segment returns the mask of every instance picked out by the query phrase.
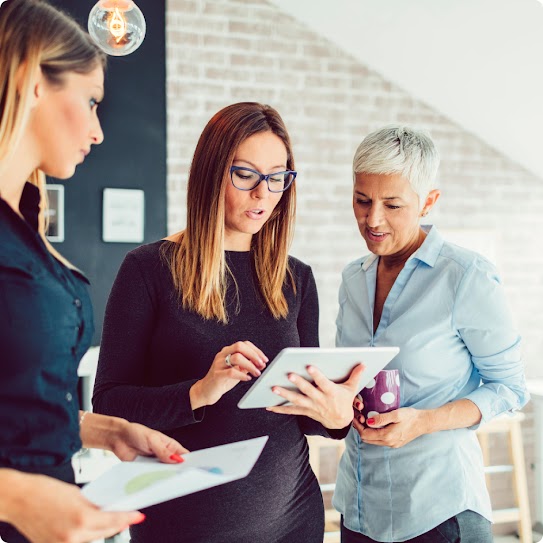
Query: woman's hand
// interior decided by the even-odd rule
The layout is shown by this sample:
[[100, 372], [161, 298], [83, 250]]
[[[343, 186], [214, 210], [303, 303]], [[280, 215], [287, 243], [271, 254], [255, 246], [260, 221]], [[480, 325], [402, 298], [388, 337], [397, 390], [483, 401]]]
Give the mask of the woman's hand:
[[291, 406], [268, 407], [267, 410], [278, 414], [303, 415], [311, 418], [319, 422], [328, 429], [336, 429], [343, 428], [349, 425], [353, 419], [353, 403], [358, 390], [358, 384], [365, 367], [361, 364], [354, 368], [349, 377], [344, 383], [337, 384], [326, 378], [323, 373], [313, 366], [308, 366], [307, 370], [314, 381], [314, 385], [302, 377], [293, 373], [289, 375], [289, 379], [301, 392], [294, 392], [278, 386], [272, 388], [272, 391], [291, 403]]
[[232, 345], [223, 348], [216, 356], [208, 372], [204, 378], [198, 381], [191, 387], [190, 394], [191, 405], [193, 410], [206, 405], [213, 405], [227, 392], [234, 388], [241, 381], [248, 381], [252, 379], [251, 375], [257, 377], [261, 375], [261, 370], [265, 369], [268, 359], [262, 351], [249, 341], [240, 341]]
[[155, 456], [164, 463], [179, 463], [183, 461], [180, 455], [189, 452], [174, 439], [158, 431], [149, 428], [140, 424], [127, 422], [120, 418], [118, 430], [112, 433], [112, 437], [109, 449], [121, 460], [126, 461], [132, 461], [137, 456]]
[[33, 543], [83, 543], [93, 540], [110, 537], [122, 531], [132, 524], [141, 523], [146, 516], [138, 512], [104, 512], [85, 499], [77, 487], [43, 475], [31, 475], [13, 472], [12, 476], [6, 477], [6, 481], [10, 478], [14, 481], [10, 488], [2, 489], [2, 494], [8, 494], [9, 502], [0, 518], [10, 523]]
[[363, 417], [354, 420], [353, 425], [360, 435], [363, 442], [374, 445], [395, 448], [399, 448], [412, 441], [418, 437], [426, 433], [428, 411], [408, 407], [395, 410], [388, 413], [379, 414], [366, 420], [369, 428], [363, 426]]
[[174, 439], [140, 424], [131, 423], [121, 418], [93, 413], [87, 413], [79, 412], [82, 414], [80, 426], [80, 435], [84, 447], [110, 450], [115, 453], [117, 457], [124, 461], [131, 461], [137, 456], [156, 456], [164, 463], [178, 463], [183, 461], [180, 455], [189, 452]]

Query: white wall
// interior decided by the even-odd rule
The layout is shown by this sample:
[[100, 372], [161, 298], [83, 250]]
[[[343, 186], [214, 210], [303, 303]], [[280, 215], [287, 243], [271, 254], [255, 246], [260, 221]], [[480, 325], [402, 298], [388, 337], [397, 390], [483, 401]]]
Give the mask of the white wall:
[[541, 177], [543, 173], [543, 5], [536, 0], [272, 0], [270, 1], [343, 49], [361, 62], [427, 103]]

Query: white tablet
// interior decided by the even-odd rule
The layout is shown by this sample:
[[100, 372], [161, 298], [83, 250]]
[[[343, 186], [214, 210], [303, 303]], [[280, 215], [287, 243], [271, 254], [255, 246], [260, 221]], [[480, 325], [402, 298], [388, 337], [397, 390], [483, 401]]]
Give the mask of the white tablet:
[[361, 362], [366, 366], [359, 383], [358, 390], [366, 386], [380, 370], [384, 368], [399, 351], [399, 347], [367, 347], [345, 348], [284, 348], [268, 366], [238, 403], [238, 408], [261, 408], [280, 405], [287, 403], [283, 398], [272, 392], [271, 388], [276, 385], [292, 390], [298, 390], [288, 379], [289, 373], [295, 373], [313, 382], [306, 369], [308, 365], [313, 365], [325, 374], [327, 378], [335, 382], [342, 382], [346, 380], [356, 365]]

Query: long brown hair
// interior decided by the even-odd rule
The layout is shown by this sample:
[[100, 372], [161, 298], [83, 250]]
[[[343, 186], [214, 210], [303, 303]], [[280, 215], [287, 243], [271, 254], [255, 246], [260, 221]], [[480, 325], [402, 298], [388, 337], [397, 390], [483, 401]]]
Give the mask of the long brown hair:
[[[233, 162], [236, 151], [241, 143], [251, 136], [263, 132], [271, 132], [282, 140], [287, 150], [287, 168], [294, 171], [294, 160], [289, 136], [283, 121], [277, 111], [269, 106], [252, 102], [232, 104], [216, 113], [203, 130], [196, 148], [190, 170], [187, 193], [187, 225], [185, 230], [179, 234], [173, 247], [166, 245], [164, 254], [170, 267], [175, 287], [185, 309], [193, 310], [206, 319], [215, 319], [224, 323], [228, 322], [225, 297], [229, 273], [224, 252], [225, 210], [225, 189], [230, 180], [229, 169]], [[295, 215], [296, 190], [294, 182], [285, 192], [268, 220], [259, 232], [253, 236], [251, 244], [253, 263], [262, 297], [269, 310], [277, 320], [288, 315], [288, 306], [283, 290], [288, 277], [294, 289], [294, 282], [288, 263], [288, 252], [292, 239]]]
[[[75, 21], [43, 1], [37, 0], [7, 0], [0, 8], [0, 164], [9, 158], [20, 142], [30, 111], [30, 103], [38, 67], [51, 85], [62, 86], [65, 73], [72, 72], [87, 74], [100, 65], [105, 68], [106, 62], [105, 55]], [[39, 231], [49, 251], [66, 264], [66, 260], [53, 248], [45, 237], [47, 200], [45, 186], [45, 175], [40, 169], [33, 171], [28, 181], [40, 189], [40, 200]]]

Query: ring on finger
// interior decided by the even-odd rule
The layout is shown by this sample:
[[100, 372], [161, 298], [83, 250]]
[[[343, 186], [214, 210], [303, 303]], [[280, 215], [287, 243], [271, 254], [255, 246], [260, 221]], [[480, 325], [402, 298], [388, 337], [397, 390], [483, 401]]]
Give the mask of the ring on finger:
[[233, 366], [230, 360], [231, 356], [231, 354], [228, 354], [225, 358], [225, 364], [230, 367], [234, 367]]

